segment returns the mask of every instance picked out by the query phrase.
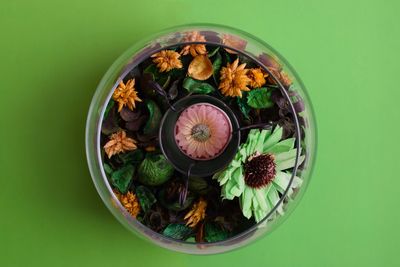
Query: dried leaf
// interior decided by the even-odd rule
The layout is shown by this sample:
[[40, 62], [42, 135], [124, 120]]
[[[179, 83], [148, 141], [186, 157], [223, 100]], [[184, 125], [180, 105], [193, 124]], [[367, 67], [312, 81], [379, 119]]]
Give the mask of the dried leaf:
[[107, 175], [111, 175], [113, 171], [112, 167], [108, 164], [106, 163], [104, 163], [103, 166], [104, 170]]
[[124, 165], [129, 163], [135, 165], [139, 163], [143, 160], [144, 156], [143, 151], [139, 149], [127, 153], [119, 154], [118, 157], [122, 162], [123, 164]]
[[229, 233], [226, 231], [219, 225], [215, 223], [206, 223], [204, 228], [205, 233], [204, 238], [207, 242], [216, 242], [224, 240], [228, 238], [229, 237]]
[[101, 130], [104, 135], [109, 135], [118, 131], [119, 129], [118, 122], [118, 118], [116, 110], [116, 108], [111, 108], [107, 113], [107, 117], [104, 117]]
[[206, 55], [198, 55], [193, 59], [189, 65], [188, 70], [188, 75], [198, 80], [206, 80], [212, 76], [213, 72], [213, 65], [210, 60]]
[[180, 80], [180, 79], [176, 80], [175, 80], [170, 87], [168, 91], [168, 99], [173, 100], [177, 97], [179, 92], [178, 91], [178, 87]]
[[111, 181], [114, 186], [118, 189], [118, 191], [124, 194], [127, 192], [129, 185], [133, 177], [134, 172], [135, 168], [134, 166], [129, 164], [115, 171], [111, 174]]
[[127, 122], [133, 121], [139, 118], [141, 114], [141, 111], [138, 109], [136, 109], [133, 111], [126, 107], [125, 107], [120, 111], [120, 115], [123, 120]]
[[171, 203], [164, 200], [160, 195], [160, 201], [163, 206], [168, 209], [174, 211], [181, 211], [187, 209], [193, 202], [195, 198], [195, 197], [193, 194], [189, 193], [186, 198], [184, 203], [181, 205], [178, 200], [171, 202]]
[[191, 93], [204, 94], [208, 94], [216, 90], [215, 89], [215, 88], [209, 84], [205, 82], [203, 82], [197, 81], [189, 77], [187, 77], [183, 82], [183, 88], [184, 88]]
[[163, 234], [164, 235], [171, 238], [180, 240], [185, 239], [193, 233], [191, 232], [193, 232], [191, 228], [183, 224], [170, 224], [164, 229]]
[[251, 107], [258, 109], [267, 108], [271, 107], [275, 104], [271, 101], [271, 90], [267, 90], [269, 89], [265, 87], [262, 88], [254, 89], [248, 92], [247, 99], [247, 104]]
[[136, 189], [136, 196], [138, 197], [140, 205], [143, 211], [146, 212], [151, 208], [153, 204], [157, 201], [153, 194], [147, 187], [143, 186], [138, 186]]
[[213, 75], [214, 81], [215, 81], [217, 85], [219, 82], [220, 71], [222, 63], [222, 57], [220, 53], [217, 53], [213, 62]]
[[190, 177], [189, 180], [189, 190], [195, 193], [201, 194], [205, 194], [209, 191], [208, 188], [208, 184], [206, 180], [204, 178], [200, 177]]
[[135, 132], [139, 130], [147, 120], [147, 116], [141, 115], [138, 119], [128, 122], [125, 123], [125, 127], [127, 130]]
[[107, 118], [110, 111], [114, 106], [115, 102], [113, 99], [110, 99], [110, 101], [108, 103], [104, 113], [104, 118]]
[[151, 100], [145, 102], [149, 112], [149, 118], [144, 128], [143, 133], [146, 135], [155, 135], [158, 133], [161, 120], [162, 116], [161, 111], [155, 102]]
[[246, 120], [250, 120], [249, 114], [251, 110], [251, 108], [247, 103], [245, 99], [246, 96], [244, 92], [242, 98], [238, 97], [237, 98], [237, 103], [240, 110], [244, 116]]
[[219, 51], [220, 47], [221, 46], [217, 46], [213, 49], [215, 50], [212, 50], [209, 54], [208, 52], [208, 57], [211, 58], [212, 57]]

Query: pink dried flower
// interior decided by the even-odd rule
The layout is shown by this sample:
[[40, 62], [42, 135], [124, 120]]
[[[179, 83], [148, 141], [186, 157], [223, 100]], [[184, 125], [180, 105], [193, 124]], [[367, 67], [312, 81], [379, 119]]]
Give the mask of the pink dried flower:
[[184, 110], [178, 119], [175, 129], [175, 138], [178, 145], [183, 152], [188, 156], [195, 159], [205, 160], [214, 158], [220, 154], [225, 148], [230, 138], [232, 126], [226, 114], [219, 108], [207, 103], [199, 103], [191, 106]]

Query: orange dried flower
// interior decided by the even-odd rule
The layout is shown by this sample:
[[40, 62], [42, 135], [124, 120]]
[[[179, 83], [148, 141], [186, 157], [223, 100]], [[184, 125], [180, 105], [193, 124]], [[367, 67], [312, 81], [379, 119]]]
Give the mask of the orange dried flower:
[[139, 213], [141, 209], [140, 206], [138, 199], [136, 195], [129, 191], [125, 194], [119, 194], [121, 193], [115, 191], [114, 193], [115, 193], [121, 204], [135, 219]]
[[135, 101], [142, 102], [142, 101], [138, 96], [136, 91], [134, 87], [135, 83], [135, 79], [129, 79], [125, 85], [121, 80], [118, 86], [115, 90], [113, 94], [113, 98], [118, 104], [118, 111], [120, 112], [124, 106], [128, 106], [129, 109], [132, 110], [135, 108]]
[[116, 154], [123, 153], [127, 151], [135, 150], [137, 148], [135, 140], [126, 136], [126, 132], [122, 130], [118, 132], [111, 135], [110, 140], [104, 145], [104, 149], [109, 159], [110, 158]]
[[265, 78], [269, 75], [265, 73], [264, 73], [261, 68], [252, 68], [247, 72], [247, 76], [250, 78], [250, 82], [249, 85], [253, 88], [258, 88], [264, 85], [266, 82]]
[[[230, 47], [235, 48], [239, 50], [244, 50], [247, 44], [248, 43], [244, 40], [236, 36], [228, 34], [224, 34], [222, 39], [222, 43]], [[236, 54], [238, 53], [230, 49], [225, 48], [226, 51], [231, 54]]]
[[156, 63], [158, 68], [160, 72], [167, 72], [173, 69], [178, 68], [178, 69], [183, 67], [182, 63], [180, 59], [180, 54], [172, 50], [163, 50], [151, 56], [153, 58], [153, 62]]
[[247, 86], [250, 82], [250, 78], [246, 75], [249, 69], [245, 69], [246, 65], [245, 63], [239, 65], [239, 59], [237, 59], [231, 64], [227, 63], [227, 66], [222, 68], [220, 72], [220, 81], [219, 88], [224, 95], [234, 97], [239, 96], [237, 97], [242, 97], [242, 91], [251, 91]]
[[[279, 71], [278, 69], [274, 68], [269, 68], [269, 69], [274, 76], [281, 82], [283, 86], [288, 87], [292, 84], [292, 80], [291, 79], [286, 72], [282, 71], [283, 70]], [[270, 76], [268, 77], [268, 81], [272, 84], [276, 84], [275, 80]]]
[[201, 221], [204, 220], [206, 211], [207, 203], [203, 198], [200, 198], [199, 201], [194, 204], [193, 205], [191, 210], [185, 215], [184, 219], [187, 220], [186, 225], [193, 228]]
[[[197, 56], [198, 55], [203, 55], [207, 53], [206, 47], [205, 44], [189, 44], [191, 45], [187, 45], [181, 50], [180, 54], [182, 55], [186, 55], [190, 53], [193, 57]], [[184, 42], [205, 42], [206, 40], [204, 36], [202, 35], [197, 31], [191, 31], [193, 32], [188, 32], [182, 40]]]
[[292, 80], [291, 79], [287, 73], [283, 71], [281, 71], [280, 74], [280, 80], [282, 84], [286, 87], [288, 87], [292, 84]]

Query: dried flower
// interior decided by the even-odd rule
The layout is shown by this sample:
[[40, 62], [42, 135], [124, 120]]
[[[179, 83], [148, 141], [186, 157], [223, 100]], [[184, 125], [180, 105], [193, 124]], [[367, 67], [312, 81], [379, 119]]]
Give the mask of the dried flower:
[[221, 110], [210, 104], [203, 103], [192, 105], [182, 112], [176, 123], [175, 138], [178, 145], [185, 154], [195, 159], [209, 159], [214, 158], [220, 154], [227, 145], [231, 131], [231, 125], [226, 116]]
[[[301, 186], [302, 180], [296, 176], [292, 179], [290, 171], [285, 171], [292, 168], [297, 164], [300, 165], [306, 157], [303, 155], [296, 159], [297, 152], [294, 146], [297, 139], [293, 138], [282, 140], [283, 132], [283, 128], [277, 125], [273, 131], [253, 129], [249, 132], [246, 142], [241, 145], [234, 159], [225, 170], [216, 174], [213, 178], [218, 180], [221, 187], [221, 194], [223, 198], [231, 200], [236, 197], [240, 198], [241, 207], [243, 215], [247, 218], [254, 216], [256, 222], [260, 222], [271, 210], [278, 202], [280, 198], [279, 195], [288, 190], [287, 196], [289, 197], [294, 193], [293, 189], [297, 188]], [[283, 213], [282, 206], [278, 206], [277, 211]]]
[[135, 79], [129, 79], [125, 85], [121, 80], [118, 86], [115, 90], [113, 94], [113, 98], [118, 104], [118, 111], [120, 112], [124, 106], [128, 106], [129, 109], [132, 110], [135, 108], [135, 101], [142, 102], [142, 101], [138, 96], [136, 91], [134, 87], [135, 83]]
[[207, 55], [198, 55], [193, 59], [189, 65], [188, 70], [188, 75], [193, 78], [199, 80], [206, 80], [212, 76], [213, 72], [213, 67], [211, 62]]
[[115, 194], [119, 200], [122, 206], [135, 218], [136, 218], [138, 214], [139, 214], [141, 209], [140, 206], [138, 199], [136, 195], [129, 191], [125, 194], [121, 194], [115, 191], [114, 192]]
[[120, 131], [111, 135], [110, 140], [104, 145], [104, 149], [108, 157], [109, 158], [110, 158], [114, 155], [128, 151], [131, 151], [136, 149], [137, 148], [135, 140], [126, 136], [126, 132], [124, 130], [120, 130]]
[[180, 54], [172, 50], [163, 50], [151, 56], [153, 58], [153, 62], [157, 64], [157, 68], [158, 67], [160, 72], [167, 72], [173, 69], [178, 68], [178, 69], [183, 67], [182, 63], [180, 59]]
[[261, 68], [252, 68], [247, 72], [247, 76], [250, 78], [250, 82], [249, 85], [253, 88], [258, 88], [264, 85], [266, 82], [265, 78], [269, 75], [265, 73], [264, 72]]
[[184, 219], [187, 220], [186, 225], [193, 228], [201, 221], [204, 220], [206, 211], [207, 203], [203, 198], [200, 198], [199, 201], [194, 204], [193, 205], [191, 210], [185, 215]]
[[283, 71], [281, 71], [280, 74], [280, 80], [282, 84], [286, 87], [288, 87], [292, 84], [292, 80], [291, 79], [287, 73]]
[[[180, 54], [185, 55], [189, 54], [189, 53], [194, 57], [198, 55], [205, 55], [207, 52], [205, 44], [189, 44], [191, 45], [187, 45], [181, 50]], [[202, 35], [197, 31], [193, 31], [191, 32], [187, 32], [185, 36], [182, 40], [182, 42], [205, 42], [206, 40], [204, 36]]]
[[222, 68], [220, 72], [221, 75], [220, 80], [219, 88], [225, 96], [240, 97], [242, 96], [242, 91], [247, 91], [251, 90], [246, 86], [250, 83], [250, 78], [246, 75], [249, 69], [245, 69], [246, 65], [245, 63], [239, 65], [239, 59], [236, 59], [232, 64], [228, 63], [227, 66]]
[[[292, 80], [291, 79], [286, 72], [282, 71], [280, 71], [277, 69], [273, 68], [269, 68], [272, 74], [274, 76], [281, 82], [283, 86], [288, 87], [292, 84]], [[268, 81], [272, 84], [276, 84], [275, 80], [272, 77], [272, 76], [268, 76]]]
[[[244, 50], [247, 44], [248, 43], [244, 40], [236, 36], [228, 34], [224, 34], [222, 40], [223, 44], [233, 48], [235, 48], [239, 50]], [[230, 49], [225, 48], [226, 51], [231, 54], [236, 54], [238, 53]]]

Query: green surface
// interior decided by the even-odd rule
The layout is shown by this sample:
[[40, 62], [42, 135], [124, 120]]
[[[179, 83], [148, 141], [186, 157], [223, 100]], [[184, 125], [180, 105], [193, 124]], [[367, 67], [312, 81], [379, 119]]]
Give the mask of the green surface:
[[[399, 266], [400, 216], [398, 212], [400, 180], [395, 168], [399, 166], [399, 132], [400, 113], [398, 105], [400, 94], [398, 87], [399, 71], [399, 1], [319, 1], [251, 1], [182, 1], [101, 1], [31, 1], [5, 0], [0, 5], [0, 47], [1, 133], [0, 164], [1, 170], [0, 191], [0, 266], [224, 266]], [[102, 203], [92, 184], [86, 164], [84, 149], [84, 129], [87, 110], [97, 84], [114, 59], [133, 43], [148, 34], [173, 25], [193, 22], [209, 22], [225, 24], [240, 28], [264, 39], [283, 54], [299, 73], [310, 93], [317, 116], [319, 139], [317, 165], [308, 190], [299, 206], [287, 221], [272, 234], [249, 246], [231, 253], [214, 256], [189, 256], [168, 251], [147, 243], [132, 235], [115, 220]]]

